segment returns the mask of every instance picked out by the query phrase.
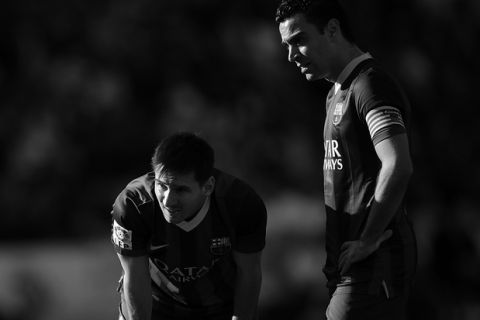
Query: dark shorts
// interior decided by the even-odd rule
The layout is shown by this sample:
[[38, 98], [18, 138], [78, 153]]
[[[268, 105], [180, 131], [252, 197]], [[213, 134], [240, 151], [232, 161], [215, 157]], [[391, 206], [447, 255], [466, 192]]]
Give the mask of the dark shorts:
[[337, 287], [331, 299], [326, 311], [326, 320], [361, 320], [365, 319], [380, 320], [406, 320], [406, 314], [407, 294], [398, 294], [393, 297], [387, 297], [386, 291], [381, 290], [376, 294], [364, 293], [352, 290], [352, 287], [346, 286], [342, 287]]
[[[188, 319], [197, 320], [231, 320], [233, 313], [233, 304], [225, 304], [214, 306], [199, 308], [191, 308], [177, 303], [160, 301], [153, 298], [152, 313], [152, 320], [160, 319], [163, 320], [190, 320]], [[123, 294], [121, 294], [121, 302], [119, 308], [119, 320], [125, 320], [127, 319], [124, 313], [125, 308], [122, 307], [123, 301]]]

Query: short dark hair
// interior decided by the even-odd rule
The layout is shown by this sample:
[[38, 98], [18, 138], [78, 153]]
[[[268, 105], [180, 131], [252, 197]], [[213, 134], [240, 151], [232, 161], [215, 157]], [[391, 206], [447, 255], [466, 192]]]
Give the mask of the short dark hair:
[[320, 32], [323, 33], [325, 27], [329, 20], [333, 18], [337, 19], [339, 22], [343, 36], [349, 41], [354, 44], [355, 40], [349, 24], [345, 10], [337, 0], [281, 0], [276, 12], [276, 22], [280, 23], [293, 16], [296, 14], [304, 14], [308, 22], [316, 25]]
[[206, 182], [209, 177], [213, 174], [214, 160], [214, 150], [206, 141], [194, 133], [184, 132], [179, 132], [166, 137], [158, 145], [155, 150], [151, 160], [151, 164], [154, 172], [158, 165], [163, 165], [162, 171], [178, 174], [186, 174], [193, 171], [196, 181], [202, 184]]

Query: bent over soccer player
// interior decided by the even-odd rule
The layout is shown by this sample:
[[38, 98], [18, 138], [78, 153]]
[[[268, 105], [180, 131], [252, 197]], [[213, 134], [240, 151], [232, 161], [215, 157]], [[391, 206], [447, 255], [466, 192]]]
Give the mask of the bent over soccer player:
[[120, 319], [210, 319], [214, 320], [255, 319], [262, 277], [261, 266], [261, 254], [265, 244], [266, 222], [266, 210], [263, 202], [254, 190], [242, 181], [214, 168], [214, 151], [203, 139], [191, 133], [177, 133], [166, 138], [156, 147], [152, 160], [152, 171], [130, 182], [117, 198], [113, 206], [112, 240], [123, 270], [120, 289], [121, 294]]
[[326, 242], [327, 260], [324, 268], [331, 297], [326, 313], [328, 320], [360, 319], [405, 319], [407, 295], [416, 265], [416, 244], [412, 227], [408, 220], [404, 206], [404, 196], [412, 170], [408, 134], [410, 108], [402, 90], [368, 53], [361, 51], [355, 43], [346, 20], [344, 11], [336, 0], [283, 0], [278, 7], [276, 17], [282, 41], [288, 52], [288, 61], [295, 63], [307, 80], [325, 79], [333, 83], [326, 102], [326, 117], [324, 125], [324, 194], [327, 218], [326, 225]]

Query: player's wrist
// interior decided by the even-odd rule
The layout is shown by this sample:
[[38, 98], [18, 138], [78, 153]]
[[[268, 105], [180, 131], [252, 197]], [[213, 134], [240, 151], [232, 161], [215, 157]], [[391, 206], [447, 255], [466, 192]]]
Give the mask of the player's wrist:
[[359, 240], [362, 244], [363, 246], [368, 247], [376, 246], [381, 234], [377, 234], [379, 235], [362, 235]]
[[386, 231], [373, 234], [374, 235], [365, 233], [361, 235], [360, 240], [361, 242], [362, 240], [363, 245], [373, 249], [375, 250], [379, 248], [382, 243], [383, 242], [387, 240], [391, 237], [393, 233], [391, 229], [386, 230]]

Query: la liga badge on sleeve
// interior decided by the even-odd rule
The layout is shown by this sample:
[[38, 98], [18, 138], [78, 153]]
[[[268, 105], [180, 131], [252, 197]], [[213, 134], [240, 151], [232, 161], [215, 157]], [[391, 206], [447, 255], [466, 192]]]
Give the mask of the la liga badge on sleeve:
[[112, 238], [115, 244], [123, 249], [126, 249], [131, 250], [132, 248], [132, 231], [128, 230], [125, 228], [121, 226], [114, 220], [112, 234]]

